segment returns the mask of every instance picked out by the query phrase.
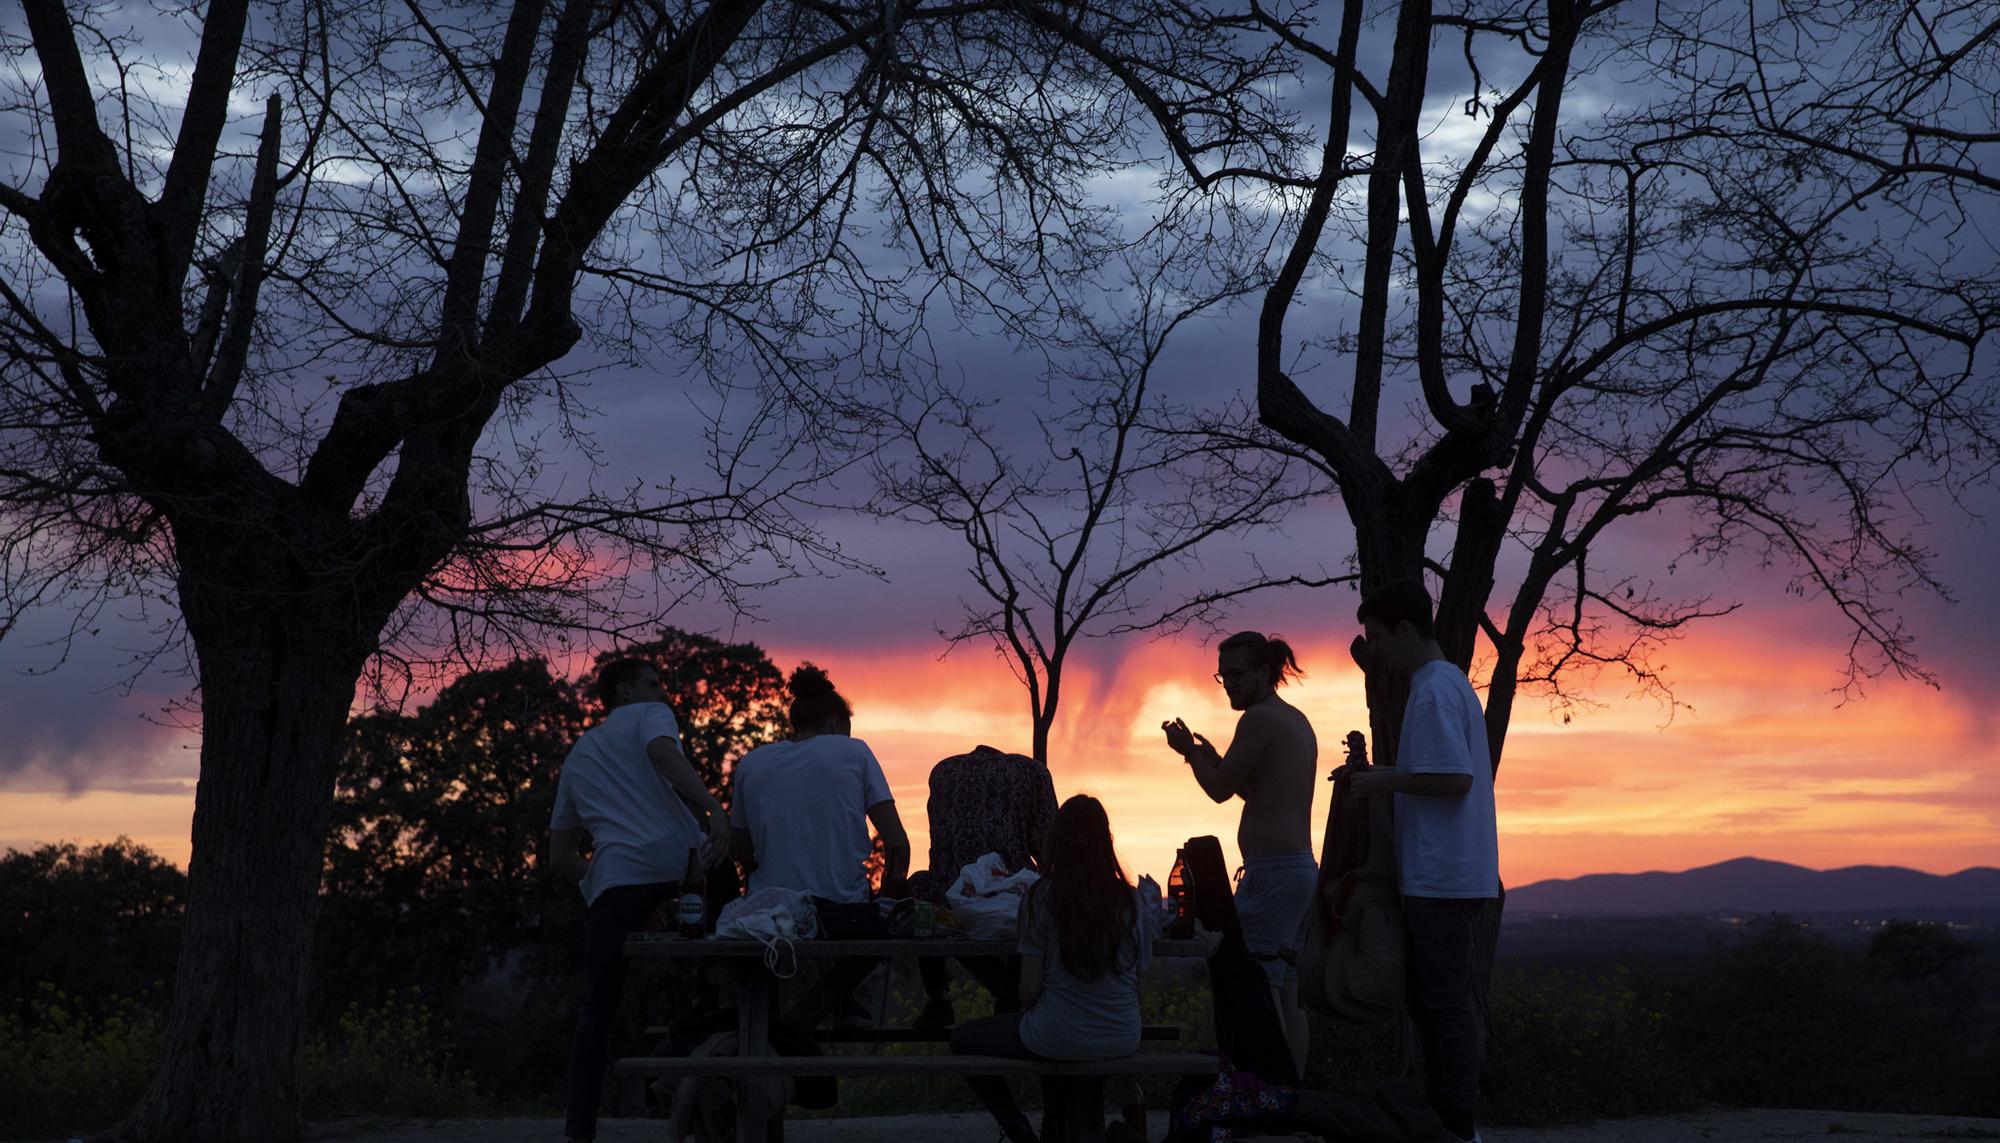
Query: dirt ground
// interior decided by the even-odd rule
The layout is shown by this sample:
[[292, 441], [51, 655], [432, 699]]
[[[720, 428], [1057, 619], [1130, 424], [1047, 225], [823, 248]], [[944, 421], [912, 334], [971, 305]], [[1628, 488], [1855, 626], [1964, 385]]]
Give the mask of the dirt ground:
[[[1801, 1139], [1837, 1139], [1842, 1143], [1920, 1143], [1927, 1140], [2000, 1140], [2000, 1119], [1796, 1110], [1723, 1110], [1608, 1121], [1554, 1128], [1482, 1128], [1484, 1143], [1757, 1143]], [[313, 1131], [315, 1143], [562, 1143], [560, 1119], [417, 1121], [353, 1120], [322, 1124]], [[992, 1143], [999, 1133], [985, 1115], [968, 1113], [791, 1121], [785, 1125], [785, 1143]], [[599, 1143], [666, 1143], [660, 1120], [605, 1120], [600, 1124]], [[1157, 1139], [1164, 1129], [1164, 1118], [1156, 1114], [1151, 1135]]]

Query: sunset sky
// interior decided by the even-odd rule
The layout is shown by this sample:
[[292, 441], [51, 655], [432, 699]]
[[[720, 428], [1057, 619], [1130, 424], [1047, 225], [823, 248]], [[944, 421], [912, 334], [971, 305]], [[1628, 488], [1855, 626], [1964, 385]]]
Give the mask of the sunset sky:
[[[1821, 868], [1882, 862], [1941, 872], [2000, 863], [2000, 745], [1995, 742], [1995, 678], [1977, 659], [1995, 609], [1986, 599], [1912, 609], [1942, 687], [1878, 679], [1855, 701], [1834, 694], [1844, 641], [1822, 605], [1755, 588], [1747, 612], [1702, 627], [1666, 653], [1681, 709], [1670, 711], [1607, 677], [1593, 691], [1603, 708], [1577, 711], [1567, 725], [1536, 697], [1520, 701], [1498, 785], [1503, 875], [1510, 885], [1589, 872], [1679, 869], [1746, 854]], [[782, 667], [807, 657], [825, 666], [856, 706], [856, 729], [883, 761], [920, 853], [927, 843], [922, 809], [930, 764], [979, 743], [1025, 750], [1029, 729], [1024, 693], [994, 656], [969, 646], [940, 661], [941, 643], [907, 607], [912, 585], [871, 580], [792, 584], [773, 593], [770, 618], [736, 633], [763, 643]], [[129, 835], [179, 863], [187, 860], [195, 737], [140, 720], [172, 690], [167, 677], [128, 698], [85, 688], [83, 663], [47, 677], [17, 680], [5, 700], [17, 760], [0, 788], [0, 846]], [[1051, 758], [1058, 794], [1089, 792], [1105, 800], [1129, 869], [1162, 875], [1181, 839], [1211, 832], [1232, 852], [1236, 807], [1210, 804], [1160, 741], [1159, 721], [1176, 716], [1223, 742], [1235, 718], [1209, 676], [1214, 652], [1192, 633], [1181, 638], [1100, 643], [1072, 671]], [[1336, 587], [1246, 606], [1241, 622], [1295, 640], [1308, 675], [1285, 695], [1314, 719], [1327, 765], [1347, 729], [1366, 727], [1359, 676], [1345, 655], [1354, 595]], [[948, 592], [950, 583], [925, 583], [916, 594]], [[1991, 553], [1983, 537], [1964, 556]]]
[[[1679, 705], [1670, 709], [1611, 672], [1581, 686], [1594, 705], [1573, 709], [1567, 724], [1542, 696], [1520, 697], [1498, 783], [1502, 872], [1509, 885], [1594, 872], [1676, 869], [1747, 855], [1817, 867], [1878, 863], [1942, 872], [2000, 863], [2000, 669], [1990, 655], [2000, 604], [1991, 589], [2000, 543], [1986, 521], [2000, 514], [2000, 493], [1975, 489], [1969, 515], [1946, 505], [1911, 526], [1958, 603], [1911, 594], [1901, 612], [1938, 687], [1887, 677], [1866, 681], [1858, 698], [1836, 694], [1849, 635], [1829, 602], [1787, 592], [1791, 569], [1741, 554], [1718, 566], [1680, 559], [1685, 535], [1669, 520], [1645, 521], [1600, 541], [1594, 565], [1657, 580], [1677, 593], [1742, 604], [1736, 614], [1698, 624], [1659, 656]], [[762, 644], [785, 670], [804, 658], [823, 664], [856, 705], [856, 729], [882, 760], [923, 854], [925, 779], [933, 762], [981, 743], [1025, 751], [1031, 739], [1025, 692], [987, 647], [969, 643], [942, 660], [938, 627], [954, 626], [971, 587], [963, 541], [946, 530], [829, 512], [819, 523], [850, 552], [885, 572], [797, 579], [755, 594], [748, 619], [697, 601], [666, 616], [668, 623]], [[156, 646], [160, 614], [127, 607], [61, 654], [54, 641], [69, 617], [44, 611], [0, 644], [0, 666], [16, 671], [0, 698], [11, 747], [0, 751], [0, 848], [128, 835], [180, 864], [186, 861], [198, 738], [168, 706], [187, 694], [171, 655], [123, 690], [134, 655]], [[1159, 722], [1176, 716], [1223, 744], [1234, 722], [1212, 672], [1214, 635], [1197, 629], [1157, 641], [1142, 634], [1084, 642], [1069, 669], [1051, 760], [1058, 793], [1089, 792], [1105, 799], [1129, 869], [1163, 875], [1180, 840], [1212, 832], [1234, 853], [1235, 806], [1210, 804], [1160, 740]], [[1279, 633], [1296, 643], [1308, 675], [1285, 695], [1314, 719], [1328, 768], [1347, 729], [1367, 729], [1359, 676], [1347, 656], [1356, 596], [1345, 586], [1251, 596], [1222, 625]], [[614, 465], [653, 475], [667, 457], [698, 446], [684, 403], [661, 398], [656, 376], [612, 371], [590, 381], [597, 433]], [[1251, 321], [1241, 310], [1187, 328], [1166, 379], [1176, 397], [1213, 402], [1250, 374]], [[1272, 568], [1339, 568], [1352, 544], [1339, 504], [1327, 499], [1250, 542], [1250, 551]], [[969, 333], [943, 347], [971, 381], [1031, 412], [1040, 387], [1011, 385], [1029, 365]], [[1219, 552], [1206, 569], [1181, 570], [1157, 586], [1161, 600], [1197, 587], [1228, 565]]]
[[[1991, 589], [2000, 543], [1990, 529], [2000, 495], [1975, 489], [1968, 514], [1947, 506], [1911, 526], [1958, 603], [1911, 594], [1902, 613], [1939, 688], [1888, 677], [1867, 681], [1856, 699], [1837, 694], [1848, 636], [1831, 604], [1786, 591], [1791, 569], [1741, 554], [1718, 566], [1680, 559], [1684, 537], [1670, 521], [1647, 521], [1604, 538], [1592, 563], [1743, 607], [1733, 615], [1699, 624], [1659, 656], [1680, 705], [1670, 709], [1611, 673], [1582, 685], [1595, 706], [1572, 710], [1568, 724], [1539, 696], [1521, 696], [1497, 787], [1503, 875], [1510, 885], [1585, 873], [1682, 868], [1744, 855], [1822, 867], [1882, 862], [1941, 872], [2000, 863], [2000, 670], [1990, 652], [2000, 607]], [[856, 706], [856, 730], [882, 759], [922, 854], [927, 838], [922, 806], [929, 766], [979, 743], [1026, 751], [1031, 733], [1024, 691], [987, 647], [966, 644], [941, 661], [940, 626], [954, 626], [970, 585], [963, 542], [946, 530], [831, 513], [819, 523], [846, 548], [886, 574], [795, 579], [754, 595], [750, 619], [698, 602], [665, 617], [678, 626], [761, 643], [783, 669], [809, 658], [825, 666]], [[63, 651], [53, 642], [70, 621], [62, 612], [40, 612], [0, 644], [0, 668], [15, 672], [0, 697], [10, 747], [0, 750], [0, 848], [128, 835], [181, 864], [187, 860], [197, 737], [168, 706], [188, 693], [171, 655], [123, 690], [134, 656], [156, 645], [162, 614], [129, 606]], [[1213, 832], [1234, 852], [1235, 805], [1211, 805], [1160, 740], [1159, 722], [1176, 716], [1223, 744], [1234, 722], [1212, 672], [1212, 634], [1195, 629], [1166, 640], [1137, 635], [1085, 642], [1069, 669], [1051, 760], [1058, 793], [1089, 792], [1105, 799], [1128, 867], [1163, 876], [1181, 839]], [[1280, 633], [1296, 643], [1308, 675], [1286, 695], [1315, 721], [1328, 767], [1346, 730], [1366, 727], [1359, 676], [1347, 657], [1356, 595], [1334, 587], [1250, 597], [1222, 625]], [[698, 445], [683, 402], [661, 398], [656, 376], [610, 371], [590, 381], [597, 433], [614, 465], [654, 476], [667, 457]], [[1213, 402], [1250, 374], [1252, 324], [1241, 310], [1188, 328], [1167, 377], [1177, 397]], [[1269, 567], [1339, 568], [1352, 544], [1339, 504], [1328, 499], [1249, 543]], [[1028, 366], [968, 333], [943, 348], [972, 382], [1032, 408], [1040, 387], [1009, 385]], [[1158, 585], [1161, 599], [1198, 587], [1227, 563], [1219, 558]]]
[[[1676, 869], [1747, 855], [1820, 867], [1881, 862], [1940, 872], [2000, 863], [2000, 664], [1992, 653], [2000, 606], [1993, 593], [2000, 540], [1991, 529], [2000, 501], [1991, 484], [1965, 491], [1966, 505], [1921, 504], [1902, 519], [1959, 603], [1911, 594], [1902, 613], [1938, 686], [1886, 677], [1866, 681], [1859, 697], [1836, 694], [1850, 634], [1829, 602], [1788, 592], [1790, 569], [1741, 553], [1721, 565], [1682, 560], [1686, 531], [1669, 521], [1639, 521], [1593, 548], [1592, 567], [1743, 605], [1734, 615], [1697, 625], [1661, 655], [1678, 704], [1638, 695], [1615, 672], [1578, 683], [1591, 703], [1562, 715], [1533, 693], [1520, 697], [1498, 783], [1502, 873], [1509, 885], [1592, 872]], [[808, 658], [826, 667], [856, 707], [855, 730], [882, 760], [922, 854], [925, 775], [936, 760], [982, 743], [1025, 751], [1031, 730], [1024, 691], [987, 647], [967, 644], [942, 660], [938, 626], [955, 627], [968, 556], [950, 532], [829, 512], [816, 524], [881, 576], [804, 577], [755, 594], [750, 618], [699, 601], [663, 617], [668, 624], [761, 643], [783, 669]], [[36, 612], [1, 640], [0, 848], [128, 835], [178, 863], [186, 863], [198, 740], [187, 715], [166, 709], [189, 694], [173, 655], [134, 676], [172, 617], [158, 604], [127, 604], [65, 645], [66, 613]], [[1213, 832], [1233, 855], [1236, 805], [1211, 805], [1160, 740], [1159, 722], [1178, 716], [1223, 746], [1234, 722], [1212, 672], [1214, 633], [1197, 629], [1159, 640], [1142, 634], [1088, 642], [1070, 666], [1051, 761], [1058, 793], [1090, 792], [1105, 800], [1129, 870], [1163, 876], [1181, 839]], [[610, 369], [573, 379], [580, 419], [604, 452], [599, 479], [699, 480], [701, 386], [684, 383], [681, 363]], [[1328, 769], [1346, 730], [1366, 727], [1359, 676], [1347, 657], [1355, 595], [1337, 587], [1250, 597], [1221, 626], [1280, 633], [1296, 644], [1308, 675], [1285, 695], [1314, 720]], [[1254, 301], [1178, 332], [1158, 383], [1161, 394], [1200, 408], [1248, 396], [1254, 377]], [[975, 396], [997, 400], [1000, 431], [1021, 445], [1043, 398], [1039, 359], [988, 330], [960, 324], [929, 338], [941, 368]], [[1325, 499], [1245, 544], [1271, 569], [1341, 569], [1353, 546], [1339, 504]], [[1443, 163], [1469, 152], [1481, 129], [1460, 114], [1452, 51], [1440, 51], [1423, 144], [1427, 159]], [[1290, 328], [1296, 342], [1348, 328], [1352, 292], [1329, 272], [1306, 284], [1301, 301], [1319, 307]], [[1346, 363], [1333, 354], [1299, 377], [1315, 398], [1337, 407]], [[1580, 122], [1619, 96], [1602, 76], [1577, 83], [1564, 112]], [[1161, 599], [1197, 588], [1230, 564], [1222, 556], [1156, 584]], [[1147, 182], [1106, 177], [1106, 200], [1143, 212]], [[1418, 392], [1407, 376], [1384, 398], [1385, 436]], [[541, 458], [552, 473], [593, 473], [580, 457], [554, 450]], [[1977, 372], [1987, 385], [1994, 369], [1989, 341]]]

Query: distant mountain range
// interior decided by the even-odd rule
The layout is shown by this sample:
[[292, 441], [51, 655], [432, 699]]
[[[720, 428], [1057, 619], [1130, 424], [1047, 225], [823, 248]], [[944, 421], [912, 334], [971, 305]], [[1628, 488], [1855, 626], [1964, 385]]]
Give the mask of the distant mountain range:
[[2000, 869], [1976, 866], [1945, 877], [1894, 866], [1857, 866], [1821, 871], [1784, 863], [1745, 857], [1681, 872], [1602, 874], [1543, 881], [1508, 890], [1505, 915], [1515, 918], [1555, 914], [1574, 917], [1661, 916], [1723, 913], [1848, 913], [1884, 916], [1962, 914], [1967, 917], [2000, 915]]

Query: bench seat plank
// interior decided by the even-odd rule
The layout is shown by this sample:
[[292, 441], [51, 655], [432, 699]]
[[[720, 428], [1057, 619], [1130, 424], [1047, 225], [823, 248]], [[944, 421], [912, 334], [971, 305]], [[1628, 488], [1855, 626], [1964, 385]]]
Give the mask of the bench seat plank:
[[[824, 1043], [943, 1043], [949, 1039], [950, 1029], [892, 1028], [882, 1029], [871, 1028], [816, 1030], [813, 1037]], [[1177, 1025], [1150, 1025], [1141, 1026], [1140, 1039], [1147, 1042], [1174, 1041], [1181, 1039], [1182, 1029]], [[671, 1034], [671, 1029], [663, 1026], [645, 1028], [643, 1037], [650, 1040], [664, 1039]]]
[[[973, 940], [961, 938], [911, 939], [897, 938], [837, 939], [815, 938], [784, 942], [788, 950], [804, 958], [828, 958], [850, 956], [898, 957], [927, 956], [1019, 956], [1018, 940]], [[663, 933], [642, 932], [629, 935], [622, 949], [628, 957], [657, 959], [764, 958], [768, 949], [756, 940], [708, 937], [690, 940]], [[1200, 939], [1160, 938], [1153, 942], [1154, 959], [1206, 958], [1208, 949]]]
[[732, 1078], [786, 1076], [897, 1076], [920, 1077], [959, 1075], [1037, 1076], [1046, 1075], [1211, 1075], [1217, 1071], [1218, 1058], [1206, 1054], [1157, 1052], [1107, 1060], [1069, 1062], [1028, 1060], [986, 1056], [952, 1055], [629, 1057], [613, 1062], [612, 1072], [622, 1076], [719, 1076]]

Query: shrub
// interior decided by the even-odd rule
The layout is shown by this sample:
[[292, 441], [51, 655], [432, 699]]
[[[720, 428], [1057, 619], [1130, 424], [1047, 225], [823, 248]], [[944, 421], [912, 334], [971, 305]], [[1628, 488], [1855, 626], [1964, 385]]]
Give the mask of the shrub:
[[1483, 1086], [1487, 1116], [1495, 1122], [1533, 1125], [1679, 1110], [1696, 1102], [1696, 1086], [1673, 1046], [1667, 1013], [1642, 1000], [1624, 967], [1604, 976], [1587, 978], [1571, 972], [1504, 965], [1496, 970], [1490, 1001], [1491, 1021]]
[[1713, 1099], [1734, 1105], [1977, 1114], [1992, 1077], [1980, 1055], [1992, 1036], [1990, 1013], [1981, 1026], [1980, 983], [1970, 969], [1980, 955], [1976, 947], [1961, 945], [1943, 926], [1891, 925], [1868, 951], [1841, 947], [1796, 920], [1774, 915], [1750, 925], [1741, 943], [1712, 953], [1676, 1016], [1676, 1040], [1684, 1056], [1696, 1061]]
[[121, 998], [87, 1006], [49, 984], [42, 984], [29, 1002], [27, 1014], [0, 1013], [0, 1136], [12, 1138], [40, 1137], [103, 1127], [117, 1120], [134, 1104], [152, 1078], [159, 1056], [163, 1028], [159, 1004]]
[[[91, 1130], [114, 1123], [136, 1103], [154, 1074], [162, 1046], [164, 1004], [157, 996], [144, 1001], [122, 998], [86, 1005], [45, 983], [36, 992], [26, 1016], [0, 1012], [0, 1137], [32, 1138]], [[483, 1108], [470, 1080], [452, 1069], [443, 1027], [419, 1004], [399, 998], [375, 1009], [351, 1009], [331, 1034], [311, 1038], [304, 1053], [302, 1084], [306, 1114], [310, 1117], [356, 1114], [446, 1116], [470, 1114]]]
[[[481, 983], [462, 990], [448, 1002], [452, 1062], [470, 1076], [489, 1107], [538, 1114], [560, 1114], [563, 1106], [569, 1054], [582, 996], [581, 975], [556, 978], [524, 974], [512, 979]], [[621, 1007], [614, 1043], [642, 1044], [641, 1031], [651, 1023], [646, 1017], [675, 1009], [651, 1002], [648, 978], [635, 972], [628, 977], [626, 1002]]]
[[471, 1078], [453, 1070], [447, 1030], [426, 1008], [411, 998], [393, 998], [376, 1009], [349, 1008], [332, 1034], [313, 1037], [306, 1046], [304, 1058], [303, 1099], [306, 1115], [313, 1118], [369, 1113], [374, 1114], [442, 1117], [472, 1114], [483, 1107]]
[[[1491, 1020], [1482, 1083], [1483, 1117], [1497, 1123], [1540, 1125], [1681, 1109], [1693, 1103], [1693, 1086], [1673, 1053], [1666, 1013], [1643, 1001], [1623, 970], [1599, 977], [1502, 964], [1496, 971], [1489, 1003]], [[1396, 1023], [1358, 1027], [1315, 1016], [1311, 1021], [1306, 1086], [1324, 1091], [1401, 1074], [1404, 1065], [1401, 1032]]]

